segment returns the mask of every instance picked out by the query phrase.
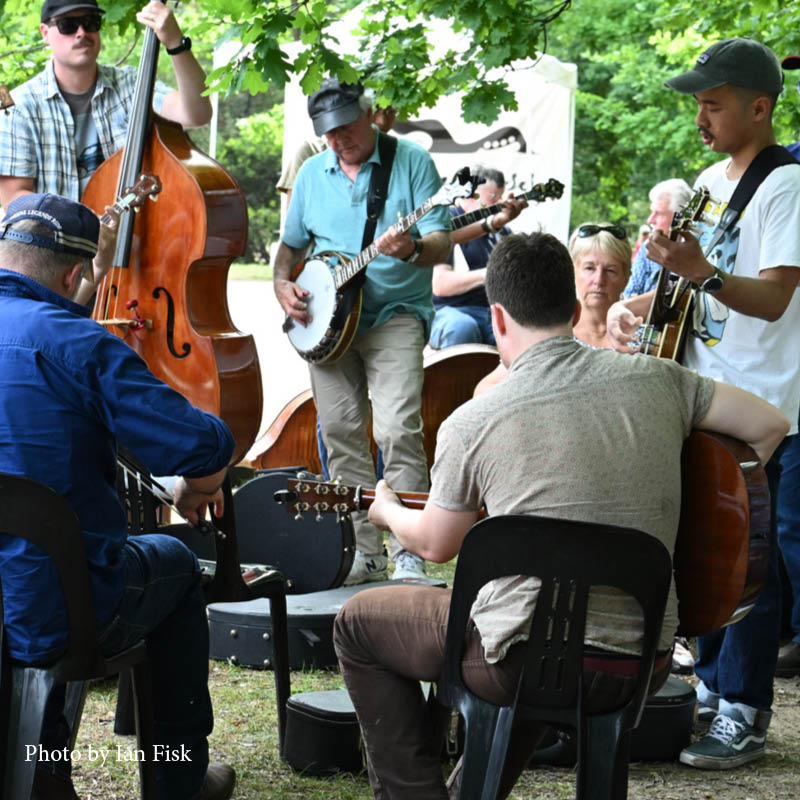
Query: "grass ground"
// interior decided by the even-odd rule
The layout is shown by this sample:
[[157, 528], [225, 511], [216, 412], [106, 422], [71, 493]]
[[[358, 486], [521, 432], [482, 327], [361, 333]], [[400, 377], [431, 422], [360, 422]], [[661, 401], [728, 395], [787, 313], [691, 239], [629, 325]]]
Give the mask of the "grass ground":
[[[212, 759], [231, 763], [237, 770], [237, 786], [232, 800], [370, 800], [372, 796], [365, 774], [321, 779], [301, 776], [278, 758], [277, 717], [272, 673], [235, 667], [225, 663], [211, 662], [209, 684], [215, 711], [215, 728], [210, 740]], [[706, 772], [685, 767], [675, 762], [643, 762], [630, 764], [629, 800], [795, 800], [800, 794], [800, 678], [775, 680], [775, 709], [765, 758], [753, 764], [730, 772]], [[139, 796], [136, 764], [116, 757], [134, 751], [135, 739], [113, 735], [116, 688], [114, 681], [94, 685], [89, 695], [76, 747], [82, 757], [74, 766], [75, 786], [81, 800], [134, 800]], [[568, 768], [540, 767], [526, 772], [511, 795], [512, 800], [562, 800], [575, 797], [575, 771]], [[292, 673], [292, 692], [342, 688], [342, 679], [336, 671], [316, 670]], [[442, 565], [430, 565], [429, 573], [451, 584], [455, 561]], [[106, 763], [86, 761], [89, 748], [109, 751]]]
[[272, 269], [271, 265], [252, 263], [233, 263], [230, 267], [228, 277], [231, 280], [272, 280]]

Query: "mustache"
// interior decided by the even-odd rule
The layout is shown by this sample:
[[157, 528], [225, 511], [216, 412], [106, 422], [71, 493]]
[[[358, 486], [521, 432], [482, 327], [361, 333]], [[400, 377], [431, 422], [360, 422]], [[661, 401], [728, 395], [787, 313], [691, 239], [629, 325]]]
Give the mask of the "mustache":
[[705, 127], [698, 126], [698, 131], [702, 134], [704, 134], [710, 138], [713, 138], [713, 136], [708, 129], [704, 128]]

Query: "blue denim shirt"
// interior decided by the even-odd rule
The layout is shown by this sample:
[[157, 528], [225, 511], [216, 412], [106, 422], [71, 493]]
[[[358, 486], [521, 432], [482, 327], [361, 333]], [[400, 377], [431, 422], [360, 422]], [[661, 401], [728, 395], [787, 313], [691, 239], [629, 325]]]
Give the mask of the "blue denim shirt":
[[[227, 465], [235, 443], [226, 425], [214, 415], [196, 409], [181, 395], [156, 378], [132, 348], [88, 318], [89, 311], [26, 277], [0, 268], [0, 472], [25, 476], [46, 484], [69, 501], [82, 525], [99, 630], [108, 624], [121, 598], [123, 582], [121, 551], [127, 535], [127, 522], [116, 491], [116, 440], [125, 445], [156, 474], [178, 474], [191, 477], [212, 474]], [[31, 662], [56, 656], [66, 645], [67, 618], [54, 564], [40, 549], [16, 537], [0, 534], [0, 576], [8, 638], [12, 657]]]
[[644, 243], [638, 250], [632, 266], [631, 276], [628, 283], [623, 291], [623, 297], [628, 298], [645, 293], [656, 287], [657, 281], [661, 266], [647, 257]]
[[[371, 156], [359, 171], [353, 183], [341, 169], [335, 152], [329, 149], [306, 160], [297, 174], [282, 239], [291, 248], [303, 249], [313, 241], [313, 254], [329, 249], [351, 259], [360, 253], [366, 218], [367, 193], [373, 165], [381, 162], [376, 144]], [[428, 330], [434, 312], [431, 287], [432, 270], [379, 254], [367, 267], [367, 279], [362, 291], [363, 302], [359, 330], [380, 326], [398, 313], [412, 313], [422, 320]], [[398, 221], [398, 215], [405, 217], [438, 191], [442, 183], [430, 156], [423, 148], [399, 137], [385, 204], [376, 226], [376, 238]], [[439, 230], [450, 231], [448, 208], [439, 207], [426, 214], [411, 231], [414, 238]]]

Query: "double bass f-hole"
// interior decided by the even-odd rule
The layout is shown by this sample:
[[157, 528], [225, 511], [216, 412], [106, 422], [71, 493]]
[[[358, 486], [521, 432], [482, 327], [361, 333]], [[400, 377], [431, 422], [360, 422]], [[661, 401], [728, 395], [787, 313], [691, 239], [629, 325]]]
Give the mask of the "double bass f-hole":
[[168, 349], [172, 356], [177, 359], [182, 359], [187, 357], [191, 351], [191, 345], [185, 341], [182, 346], [182, 355], [177, 352], [174, 345], [174, 333], [175, 311], [173, 298], [168, 290], [164, 287], [156, 287], [153, 291], [153, 296], [157, 301], [162, 293], [166, 296], [167, 306], [166, 341]]

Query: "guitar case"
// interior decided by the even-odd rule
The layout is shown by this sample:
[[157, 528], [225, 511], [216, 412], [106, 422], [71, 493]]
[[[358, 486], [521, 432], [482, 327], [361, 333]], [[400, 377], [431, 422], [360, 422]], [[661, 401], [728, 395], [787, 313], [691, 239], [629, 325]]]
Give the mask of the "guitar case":
[[[647, 699], [639, 726], [631, 732], [630, 761], [676, 761], [680, 751], [689, 744], [695, 715], [696, 693], [693, 687], [675, 675], [670, 675], [662, 688]], [[576, 740], [574, 728], [552, 728], [531, 758], [530, 765], [542, 764], [574, 767], [576, 763]]]
[[[445, 586], [444, 582], [434, 579], [410, 579], [404, 579], [355, 585], [306, 594], [287, 596], [288, 640], [290, 670], [300, 670], [306, 668], [334, 668], [338, 664], [332, 642], [333, 621], [338, 611], [351, 596], [364, 589], [382, 586], [420, 585]], [[255, 669], [269, 669], [272, 663], [272, 629], [269, 604], [265, 598], [250, 601], [231, 603], [212, 603], [207, 608], [210, 638], [210, 657], [215, 660], [228, 661], [234, 664]]]

